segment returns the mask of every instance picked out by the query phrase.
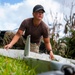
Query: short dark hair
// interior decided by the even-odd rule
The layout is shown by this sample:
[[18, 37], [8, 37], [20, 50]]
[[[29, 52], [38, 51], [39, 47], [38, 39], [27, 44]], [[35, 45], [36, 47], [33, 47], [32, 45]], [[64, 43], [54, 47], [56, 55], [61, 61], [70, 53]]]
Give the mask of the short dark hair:
[[33, 8], [33, 12], [40, 11], [38, 10], [43, 10], [43, 12], [45, 12], [44, 7], [41, 5], [37, 5]]

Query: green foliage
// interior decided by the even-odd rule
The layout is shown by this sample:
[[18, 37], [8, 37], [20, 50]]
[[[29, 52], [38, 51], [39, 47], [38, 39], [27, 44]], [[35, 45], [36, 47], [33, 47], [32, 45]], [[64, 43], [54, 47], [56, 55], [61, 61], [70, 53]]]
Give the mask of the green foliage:
[[25, 62], [25, 60], [19, 60], [21, 59], [17, 60], [19, 59], [14, 59], [6, 57], [0, 56], [0, 75], [36, 75], [35, 70], [27, 65]]
[[52, 47], [53, 52], [56, 54], [58, 53], [57, 50], [57, 45], [58, 45], [56, 41], [53, 39], [54, 35], [53, 35], [51, 39], [50, 37], [50, 40]]
[[54, 37], [50, 38], [50, 40], [54, 54], [56, 54], [64, 57], [69, 58], [75, 59], [75, 31], [74, 30], [70, 30], [69, 32], [69, 36], [66, 37], [66, 36], [62, 38], [60, 38], [57, 42], [52, 38]]
[[68, 44], [69, 51], [68, 55], [73, 58], [75, 58], [75, 31], [71, 30], [71, 34], [72, 32], [71, 37]]
[[59, 42], [62, 42], [66, 44], [67, 48], [65, 51], [65, 57], [75, 59], [75, 31], [73, 30], [70, 31], [70, 36], [68, 37], [66, 37], [59, 39]]

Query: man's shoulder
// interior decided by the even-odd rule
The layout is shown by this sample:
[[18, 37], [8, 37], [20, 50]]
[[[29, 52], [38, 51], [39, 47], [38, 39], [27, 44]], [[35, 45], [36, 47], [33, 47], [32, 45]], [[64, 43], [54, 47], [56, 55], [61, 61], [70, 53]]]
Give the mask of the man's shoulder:
[[44, 27], [49, 28], [49, 26], [43, 21], [41, 21], [41, 25]]
[[26, 18], [28, 19], [24, 19], [24, 21], [30, 21], [34, 18]]
[[28, 19], [24, 19], [22, 23], [22, 24], [26, 24], [24, 25], [29, 24], [32, 22], [32, 18], [26, 18]]

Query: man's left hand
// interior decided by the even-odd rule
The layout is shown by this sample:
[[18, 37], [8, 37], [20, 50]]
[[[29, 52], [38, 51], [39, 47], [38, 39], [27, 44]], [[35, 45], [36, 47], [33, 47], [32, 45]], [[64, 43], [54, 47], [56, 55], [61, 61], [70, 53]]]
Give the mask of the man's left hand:
[[50, 51], [50, 59], [54, 60], [52, 59], [54, 59], [54, 55], [52, 51]]

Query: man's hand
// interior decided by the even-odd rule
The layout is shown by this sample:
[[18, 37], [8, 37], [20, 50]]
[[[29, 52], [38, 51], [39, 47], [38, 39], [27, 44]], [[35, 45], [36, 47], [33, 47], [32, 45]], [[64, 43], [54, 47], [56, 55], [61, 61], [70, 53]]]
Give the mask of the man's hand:
[[9, 50], [7, 49], [12, 48], [12, 45], [11, 44], [8, 44], [3, 47], [7, 50]]
[[52, 59], [54, 59], [54, 55], [52, 51], [50, 51], [50, 59], [54, 60]]

